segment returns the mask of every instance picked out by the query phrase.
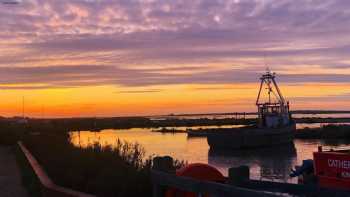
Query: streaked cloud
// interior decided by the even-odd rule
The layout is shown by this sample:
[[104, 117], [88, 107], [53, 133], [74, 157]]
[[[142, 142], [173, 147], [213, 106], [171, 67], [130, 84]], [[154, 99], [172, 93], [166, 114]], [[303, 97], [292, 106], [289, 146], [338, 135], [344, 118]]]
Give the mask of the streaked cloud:
[[155, 93], [163, 91], [160, 89], [145, 89], [143, 90], [122, 90], [115, 93], [130, 94], [136, 94], [151, 93]]
[[[123, 88], [111, 91], [126, 94], [154, 93], [159, 90], [150, 86], [189, 85], [193, 84], [202, 85], [197, 90], [211, 91], [211, 87], [202, 86], [224, 84], [220, 90], [231, 91], [225, 85], [257, 82], [259, 74], [264, 73], [267, 66], [278, 73], [278, 80], [286, 85], [297, 85], [304, 86], [309, 83], [350, 84], [350, 60], [348, 56], [350, 49], [350, 2], [346, 0], [322, 1], [298, 0], [246, 0], [242, 1], [232, 0], [123, 0], [20, 0], [18, 4], [8, 5], [0, 4], [0, 89], [8, 91], [33, 90], [56, 88], [80, 88], [106, 86]], [[220, 89], [213, 87], [212, 91]]]
[[[94, 65], [60, 65], [62, 66], [28, 67], [0, 67], [0, 82], [2, 85], [11, 84], [39, 84], [34, 88], [55, 88], [91, 86], [111, 85], [122, 86], [141, 86], [161, 85], [184, 84], [219, 84], [252, 83], [257, 83], [261, 73], [252, 70], [238, 69], [234, 69], [219, 71], [196, 71], [200, 74], [193, 74], [195, 69], [193, 67], [185, 68], [187, 67], [180, 68], [176, 67], [167, 69], [162, 68], [130, 69], [116, 66]], [[325, 83], [350, 83], [350, 74], [279, 74], [277, 80], [281, 83], [308, 83], [312, 82]]]

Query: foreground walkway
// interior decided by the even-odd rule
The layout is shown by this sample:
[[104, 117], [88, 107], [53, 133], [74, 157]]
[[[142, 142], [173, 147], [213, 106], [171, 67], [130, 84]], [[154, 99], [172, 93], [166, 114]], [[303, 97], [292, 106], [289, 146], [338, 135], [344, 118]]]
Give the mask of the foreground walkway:
[[21, 177], [19, 169], [17, 165], [15, 156], [11, 148], [12, 147], [6, 147], [0, 146], [0, 196], [3, 197], [27, 197], [26, 189], [22, 186], [21, 181]]

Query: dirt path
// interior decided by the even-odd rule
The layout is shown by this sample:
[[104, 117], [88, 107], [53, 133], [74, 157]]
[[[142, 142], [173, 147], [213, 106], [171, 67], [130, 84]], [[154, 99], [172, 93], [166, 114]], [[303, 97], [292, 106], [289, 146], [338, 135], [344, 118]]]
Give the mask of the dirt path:
[[3, 197], [26, 197], [28, 196], [24, 187], [22, 186], [21, 181], [21, 177], [19, 169], [16, 162], [15, 156], [13, 152], [10, 147], [6, 147], [0, 146], [0, 196]]

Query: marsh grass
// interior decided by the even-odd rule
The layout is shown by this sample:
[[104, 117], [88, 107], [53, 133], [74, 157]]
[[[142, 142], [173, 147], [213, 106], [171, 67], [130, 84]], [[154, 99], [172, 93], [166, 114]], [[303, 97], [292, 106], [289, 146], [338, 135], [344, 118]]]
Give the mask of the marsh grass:
[[[145, 150], [140, 144], [127, 142], [117, 139], [115, 144], [102, 146], [100, 142], [93, 142], [84, 147], [79, 147], [72, 144], [69, 133], [59, 132], [59, 134], [51, 134], [29, 135], [25, 138], [24, 142], [27, 147], [34, 155], [56, 184], [77, 190], [105, 197], [116, 196], [120, 197], [129, 196], [152, 196], [152, 191], [150, 173], [152, 165], [152, 156], [145, 159]], [[184, 161], [175, 160], [174, 165], [179, 168], [186, 164]]]
[[77, 190], [102, 196], [151, 196], [150, 170], [152, 163], [149, 159], [143, 160], [145, 151], [139, 144], [124, 142], [117, 140], [115, 146], [102, 146], [98, 143], [89, 144], [84, 148], [76, 147], [70, 143], [69, 135], [42, 135], [38, 136], [28, 136], [25, 141], [26, 145], [39, 161], [53, 180], [57, 184]]

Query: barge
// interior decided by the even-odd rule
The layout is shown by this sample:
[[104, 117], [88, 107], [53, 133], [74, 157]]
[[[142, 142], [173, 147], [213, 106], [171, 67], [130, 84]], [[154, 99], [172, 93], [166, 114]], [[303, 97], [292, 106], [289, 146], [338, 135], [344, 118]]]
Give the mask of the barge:
[[264, 147], [275, 146], [273, 145], [289, 144], [293, 142], [293, 135], [296, 128], [296, 125], [291, 116], [289, 108], [289, 102], [284, 99], [275, 79], [276, 75], [268, 70], [260, 79], [261, 81], [259, 91], [256, 102], [256, 105], [258, 109], [258, 117], [257, 124], [252, 125], [239, 128], [229, 128], [215, 129], [215, 131], [207, 132], [207, 140], [211, 149], [242, 149]]

